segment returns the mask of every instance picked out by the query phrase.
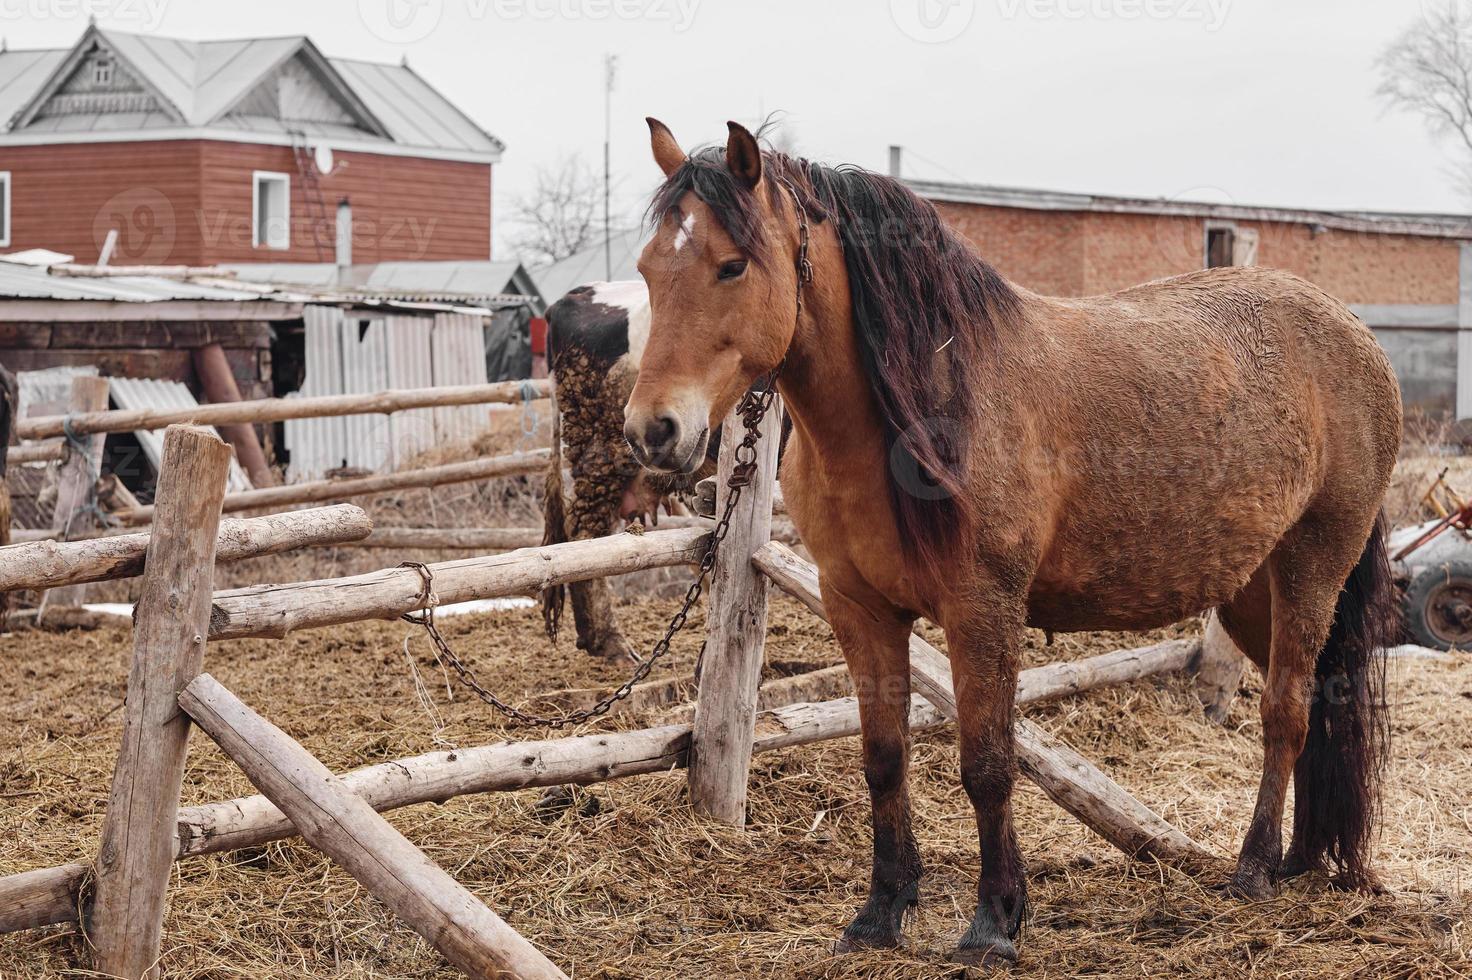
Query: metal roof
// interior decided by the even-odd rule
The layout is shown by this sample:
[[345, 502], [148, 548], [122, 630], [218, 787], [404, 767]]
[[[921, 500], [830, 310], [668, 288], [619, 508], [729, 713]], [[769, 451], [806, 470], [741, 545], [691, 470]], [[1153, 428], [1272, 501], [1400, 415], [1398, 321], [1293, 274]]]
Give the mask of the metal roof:
[[[170, 268], [166, 274], [131, 275], [122, 267], [104, 269], [66, 264], [44, 266], [7, 261], [0, 255], [0, 304], [7, 300], [81, 301], [159, 304], [177, 301], [247, 303], [274, 303], [297, 308], [310, 305], [375, 307], [412, 313], [465, 313], [487, 315], [495, 309], [526, 306], [531, 300], [528, 296], [499, 293], [476, 295], [457, 293], [435, 294], [422, 290], [386, 288], [370, 284], [339, 284], [307, 278], [273, 281], [267, 276], [275, 267], [238, 266], [245, 274], [237, 277], [230, 268]], [[322, 266], [308, 263], [306, 269], [318, 269]]]
[[270, 300], [259, 292], [205, 285], [154, 276], [73, 276], [52, 274], [47, 268], [0, 261], [0, 299], [25, 299], [152, 303], [179, 300], [196, 300], [230, 302]]
[[[285, 136], [294, 134], [344, 141], [381, 141], [415, 148], [497, 156], [505, 147], [407, 66], [325, 58], [307, 36], [195, 41], [127, 33], [91, 25], [71, 49], [0, 51], [0, 134], [83, 132], [110, 133], [155, 129], [224, 129]], [[160, 111], [70, 114], [29, 119], [22, 128], [15, 125], [62, 84], [94, 43], [112, 52], [158, 99]], [[352, 124], [277, 119], [235, 110], [281, 64], [299, 57], [356, 122]]]
[[1032, 210], [1146, 214], [1317, 225], [1338, 230], [1460, 239], [1472, 239], [1472, 216], [1462, 215], [1401, 212], [1315, 210], [1086, 194], [953, 182], [907, 179], [903, 182], [918, 195], [932, 201], [974, 204]]
[[[531, 275], [549, 305], [555, 302], [573, 288], [587, 283], [604, 281], [610, 278], [606, 261], [603, 236], [597, 234], [594, 244], [581, 251], [550, 265], [530, 270]], [[649, 230], [640, 227], [622, 231], [615, 231], [610, 239], [612, 260], [612, 281], [642, 279], [637, 267], [637, 261], [649, 236]]]
[[407, 300], [453, 303], [473, 302], [499, 308], [531, 305], [538, 313], [545, 309], [544, 297], [534, 278], [516, 261], [469, 260], [465, 261], [397, 261], [357, 264], [347, 267], [346, 276], [334, 263], [258, 263], [221, 266], [243, 279], [333, 291], [353, 295], [369, 294]]

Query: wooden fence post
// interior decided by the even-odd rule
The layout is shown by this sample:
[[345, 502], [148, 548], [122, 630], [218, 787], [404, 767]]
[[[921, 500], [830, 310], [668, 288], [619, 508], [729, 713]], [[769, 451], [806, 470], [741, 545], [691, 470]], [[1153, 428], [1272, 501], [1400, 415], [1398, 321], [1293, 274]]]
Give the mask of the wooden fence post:
[[166, 891], [175, 852], [175, 823], [186, 756], [189, 720], [177, 704], [179, 693], [201, 671], [211, 603], [218, 528], [231, 451], [212, 431], [176, 424], [167, 430], [157, 494], [158, 512], [148, 549], [140, 597], [136, 605], [133, 662], [128, 682], [122, 743], [103, 827], [96, 871], [96, 895], [90, 931], [98, 972], [131, 980], [157, 977]]
[[[697, 704], [694, 717], [689, 782], [692, 803], [697, 812], [736, 827], [745, 823], [748, 779], [767, 620], [767, 580], [751, 563], [752, 552], [769, 541], [782, 414], [781, 398], [776, 398], [761, 424], [755, 476], [742, 493], [713, 570], [708, 611], [708, 641], [701, 661]], [[724, 422], [718, 469], [718, 516], [724, 511], [727, 482], [735, 465], [735, 451], [745, 431], [740, 414], [733, 411]]]
[[[52, 526], [60, 540], [68, 540], [92, 530], [96, 523], [87, 506], [94, 502], [95, 487], [100, 474], [105, 434], [82, 436], [71, 447], [59, 469], [59, 480]], [[94, 376], [77, 376], [72, 379], [68, 404], [68, 415], [106, 410], [109, 398], [109, 380]], [[86, 588], [83, 584], [52, 590], [46, 597], [47, 606], [80, 606], [84, 601]]]
[[280, 808], [309, 843], [329, 856], [463, 972], [474, 978], [518, 980], [567, 980], [565, 974], [532, 945], [387, 822], [297, 742], [249, 708], [207, 673], [194, 679], [179, 696], [180, 704], [268, 798]]

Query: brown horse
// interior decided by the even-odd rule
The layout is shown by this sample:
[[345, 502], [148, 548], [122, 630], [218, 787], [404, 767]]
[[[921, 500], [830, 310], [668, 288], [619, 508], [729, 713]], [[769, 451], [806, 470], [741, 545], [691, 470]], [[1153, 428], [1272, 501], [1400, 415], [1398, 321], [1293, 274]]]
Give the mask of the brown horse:
[[[642, 464], [678, 472], [700, 464], [707, 435], [755, 379], [785, 363], [778, 385], [795, 427], [781, 473], [789, 511], [820, 570], [823, 599], [860, 695], [865, 775], [871, 792], [874, 856], [870, 893], [837, 948], [895, 945], [922, 872], [907, 800], [907, 637], [920, 615], [944, 627], [959, 707], [960, 777], [977, 816], [981, 863], [977, 911], [952, 958], [966, 962], [1012, 959], [1026, 904], [1025, 874], [1011, 816], [1013, 699], [1023, 630], [1152, 629], [1216, 607], [1229, 632], [1267, 676], [1262, 705], [1265, 755], [1260, 792], [1229, 889], [1246, 897], [1266, 896], [1286, 876], [1335, 863], [1348, 886], [1375, 887], [1367, 861], [1385, 743], [1382, 651], [1395, 619], [1379, 509], [1398, 450], [1402, 416], [1396, 378], [1371, 333], [1339, 302], [1291, 274], [1256, 268], [1213, 269], [1082, 300], [1042, 297], [1007, 282], [948, 229], [931, 206], [888, 177], [765, 153], [752, 133], [733, 122], [727, 145], [686, 156], [665, 126], [651, 119], [653, 152], [667, 179], [650, 207], [657, 233], [639, 262], [653, 301], [650, 334], [626, 412], [625, 433]], [[1292, 843], [1284, 860], [1280, 825], [1291, 774], [1296, 798]], [[813, 279], [805, 286], [798, 272], [801, 233], [810, 226]]]

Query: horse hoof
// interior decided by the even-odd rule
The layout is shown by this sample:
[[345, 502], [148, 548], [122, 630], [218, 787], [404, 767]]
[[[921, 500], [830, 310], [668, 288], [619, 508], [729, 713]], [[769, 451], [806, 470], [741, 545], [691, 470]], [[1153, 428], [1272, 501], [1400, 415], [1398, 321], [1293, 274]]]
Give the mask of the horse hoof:
[[585, 648], [590, 655], [607, 661], [611, 663], [639, 663], [642, 659], [628, 642], [620, 635], [602, 638]]
[[1324, 870], [1322, 864], [1301, 858], [1290, 856], [1285, 858], [1276, 875], [1278, 881], [1287, 881], [1311, 873]]
[[1351, 891], [1371, 895], [1384, 896], [1392, 894], [1390, 889], [1381, 882], [1378, 877], [1372, 874], [1353, 876], [1342, 873], [1331, 877], [1328, 883], [1331, 888], [1341, 891]]
[[1018, 959], [1018, 952], [1015, 945], [1008, 939], [996, 939], [983, 946], [959, 946], [948, 955], [947, 959], [951, 962], [966, 965], [991, 968], [1006, 968], [1016, 963]]
[[1273, 882], [1264, 875], [1239, 873], [1234, 875], [1216, 890], [1227, 897], [1247, 901], [1265, 901], [1275, 897], [1276, 891]]

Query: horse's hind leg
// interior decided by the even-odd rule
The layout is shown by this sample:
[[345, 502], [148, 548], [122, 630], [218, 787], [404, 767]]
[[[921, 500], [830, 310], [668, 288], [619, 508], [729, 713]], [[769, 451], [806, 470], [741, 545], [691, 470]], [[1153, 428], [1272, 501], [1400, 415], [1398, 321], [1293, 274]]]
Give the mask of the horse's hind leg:
[[825, 582], [822, 592], [829, 619], [841, 644], [859, 701], [865, 778], [872, 798], [873, 859], [869, 897], [836, 943], [835, 952], [897, 945], [901, 938], [904, 913], [917, 903], [922, 866], [912, 830], [908, 790], [910, 685], [908, 669], [908, 643], [913, 619], [877, 604], [875, 610], [852, 600]]
[[1249, 588], [1224, 610], [1223, 623], [1252, 660], [1262, 666], [1264, 634], [1269, 646], [1260, 711], [1263, 725], [1264, 764], [1256, 805], [1229, 888], [1240, 896], [1257, 899], [1272, 895], [1282, 860], [1281, 824], [1288, 785], [1306, 742], [1316, 663], [1328, 639], [1340, 590], [1363, 544], [1346, 539], [1339, 522], [1317, 521], [1310, 513], [1283, 538], [1266, 563], [1266, 585], [1270, 600], [1264, 608], [1262, 570]]

